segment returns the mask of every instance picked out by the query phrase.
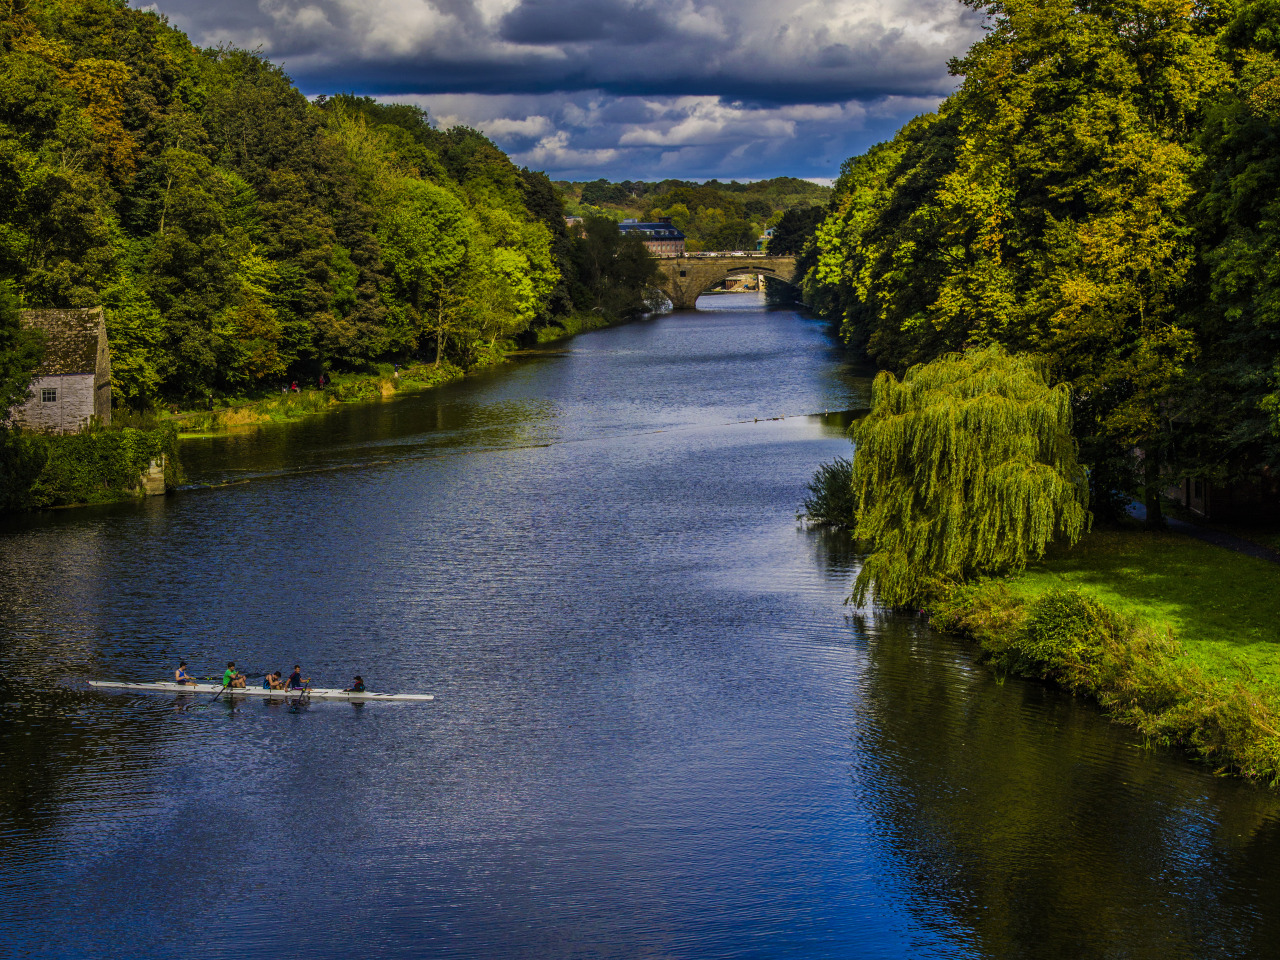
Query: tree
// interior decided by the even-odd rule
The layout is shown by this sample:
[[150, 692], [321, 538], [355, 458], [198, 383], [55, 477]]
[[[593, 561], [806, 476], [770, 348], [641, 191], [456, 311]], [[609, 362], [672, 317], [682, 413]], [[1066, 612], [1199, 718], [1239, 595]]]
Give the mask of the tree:
[[1050, 388], [1037, 361], [994, 346], [953, 354], [910, 369], [900, 381], [886, 371], [875, 378], [871, 413], [854, 428], [855, 450], [852, 483], [856, 504], [856, 537], [875, 544], [857, 577], [853, 598], [861, 604], [870, 593], [887, 606], [904, 606], [924, 596], [932, 581], [1019, 571], [1059, 535], [1074, 543], [1089, 525], [1087, 477], [1079, 463], [1072, 433], [1070, 392], [1064, 384]]
[[465, 299], [461, 294], [460, 277], [470, 242], [470, 225], [463, 206], [452, 193], [433, 184], [412, 180], [405, 182], [400, 202], [389, 211], [380, 230], [380, 239], [385, 259], [399, 283], [403, 295], [425, 327], [433, 331], [436, 342], [437, 363], [442, 359], [448, 324]]
[[825, 208], [819, 206], [796, 207], [785, 212], [774, 228], [774, 232], [768, 243], [767, 252], [771, 255], [800, 255], [826, 214]]
[[19, 302], [12, 281], [0, 282], [0, 427], [8, 421], [14, 408], [23, 404], [29, 397], [30, 385], [43, 358], [45, 346], [43, 332], [22, 329], [20, 322]]

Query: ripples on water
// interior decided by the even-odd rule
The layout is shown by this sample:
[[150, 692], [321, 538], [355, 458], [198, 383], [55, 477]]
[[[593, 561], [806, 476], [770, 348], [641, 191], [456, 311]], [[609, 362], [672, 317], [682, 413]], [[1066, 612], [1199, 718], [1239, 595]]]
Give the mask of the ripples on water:
[[[471, 957], [1257, 957], [1274, 955], [1279, 835], [1272, 795], [1215, 778], [1100, 722], [1091, 709], [1035, 684], [997, 683], [958, 646], [911, 620], [842, 607], [856, 561], [841, 538], [796, 527], [794, 513], [815, 463], [847, 451], [835, 418], [803, 416], [865, 405], [869, 381], [840, 357], [820, 324], [737, 295], [702, 302], [712, 309], [606, 330], [447, 389], [185, 447], [195, 483], [243, 482], [148, 503], [22, 519], [0, 532], [0, 757], [0, 953], [18, 956], [448, 956]], [[335, 685], [359, 671], [379, 689], [433, 691], [433, 704], [281, 705], [87, 693], [86, 678], [152, 679], [181, 657], [210, 674], [230, 656], [254, 672], [301, 662], [307, 675]]]

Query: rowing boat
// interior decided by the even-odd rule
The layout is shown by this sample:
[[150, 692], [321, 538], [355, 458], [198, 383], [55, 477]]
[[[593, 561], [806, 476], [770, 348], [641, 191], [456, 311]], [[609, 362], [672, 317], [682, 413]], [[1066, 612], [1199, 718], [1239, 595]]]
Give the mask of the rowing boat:
[[435, 696], [428, 694], [398, 694], [367, 692], [355, 692], [330, 688], [313, 688], [301, 690], [270, 690], [259, 687], [229, 687], [224, 689], [220, 684], [179, 684], [171, 681], [143, 683], [96, 681], [89, 681], [90, 687], [118, 691], [213, 694], [222, 692], [227, 696], [257, 696], [283, 698], [296, 698], [307, 696], [313, 699], [328, 699], [364, 702], [369, 701], [431, 701]]

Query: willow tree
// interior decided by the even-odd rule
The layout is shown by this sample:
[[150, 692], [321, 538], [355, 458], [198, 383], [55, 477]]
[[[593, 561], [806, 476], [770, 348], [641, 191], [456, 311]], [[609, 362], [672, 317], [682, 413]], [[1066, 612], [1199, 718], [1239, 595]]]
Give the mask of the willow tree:
[[901, 381], [884, 372], [874, 380], [872, 412], [856, 426], [852, 484], [857, 507], [856, 537], [875, 544], [856, 580], [853, 599], [861, 604], [869, 594], [888, 606], [904, 606], [920, 598], [932, 582], [1020, 570], [1059, 535], [1075, 542], [1089, 525], [1087, 480], [1071, 430], [1070, 394], [1067, 385], [1049, 386], [1036, 359], [1009, 354], [999, 345], [947, 355], [909, 370]]

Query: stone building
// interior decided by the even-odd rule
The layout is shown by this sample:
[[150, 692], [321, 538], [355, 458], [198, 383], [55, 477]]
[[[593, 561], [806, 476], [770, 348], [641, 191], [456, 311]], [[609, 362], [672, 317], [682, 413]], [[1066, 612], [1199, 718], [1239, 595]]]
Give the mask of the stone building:
[[636, 234], [640, 236], [648, 250], [655, 256], [682, 256], [685, 252], [685, 236], [672, 222], [671, 218], [662, 217], [656, 222], [639, 222], [633, 219], [625, 220], [619, 224], [619, 229], [625, 234]]
[[31, 386], [32, 396], [25, 404], [13, 411], [13, 421], [28, 429], [56, 433], [76, 432], [88, 425], [95, 415], [103, 425], [111, 423], [111, 376], [110, 357], [103, 312], [100, 307], [89, 309], [38, 309], [21, 311], [21, 322], [24, 327], [43, 330], [46, 335], [45, 357]]

